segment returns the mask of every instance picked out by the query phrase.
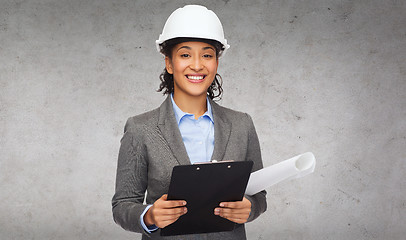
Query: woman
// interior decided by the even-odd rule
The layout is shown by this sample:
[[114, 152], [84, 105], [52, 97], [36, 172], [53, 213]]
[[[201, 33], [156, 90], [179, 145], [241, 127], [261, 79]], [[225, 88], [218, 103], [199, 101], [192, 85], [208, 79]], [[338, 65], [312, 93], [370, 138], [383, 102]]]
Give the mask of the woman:
[[187, 204], [184, 200], [174, 201], [167, 200], [167, 192], [173, 166], [213, 160], [254, 161], [253, 172], [263, 167], [258, 139], [250, 115], [221, 107], [212, 100], [221, 95], [222, 90], [217, 71], [220, 57], [229, 47], [223, 33], [222, 26], [217, 16], [205, 7], [194, 5], [188, 5], [173, 12], [167, 21], [157, 43], [158, 50], [165, 55], [165, 69], [161, 77], [161, 84], [159, 90], [169, 95], [160, 107], [151, 111], [128, 119], [121, 143], [117, 169], [116, 192], [112, 200], [114, 220], [126, 230], [144, 233], [142, 239], [246, 239], [244, 223], [253, 220], [266, 210], [266, 191], [250, 196], [245, 196], [242, 201], [221, 203], [212, 213], [239, 224], [233, 231], [227, 232], [161, 237], [159, 229], [169, 225], [187, 212]]

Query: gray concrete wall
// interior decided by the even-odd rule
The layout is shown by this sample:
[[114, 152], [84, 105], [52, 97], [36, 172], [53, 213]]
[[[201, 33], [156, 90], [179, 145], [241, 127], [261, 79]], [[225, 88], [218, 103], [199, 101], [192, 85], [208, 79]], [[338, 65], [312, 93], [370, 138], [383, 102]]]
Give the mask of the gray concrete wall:
[[[231, 47], [227, 55], [221, 59], [219, 73], [223, 76], [225, 93], [220, 104], [252, 114], [262, 145], [264, 165], [269, 165], [306, 151], [313, 151], [318, 161], [315, 173], [303, 179], [284, 182], [268, 190], [268, 211], [254, 222], [247, 225], [249, 239], [404, 239], [406, 219], [406, 36], [406, 1], [306, 0], [230, 1], [204, 1], [205, 5], [216, 12], [222, 21]], [[111, 1], [49, 0], [0, 0], [0, 239], [138, 239], [140, 235], [122, 230], [112, 220], [110, 202], [114, 189], [117, 154], [125, 120], [129, 117], [158, 106], [165, 97], [155, 92], [159, 83], [158, 75], [163, 68], [163, 59], [155, 50], [154, 44], [170, 12], [190, 1], [173, 1], [169, 2], [120, 0]]]

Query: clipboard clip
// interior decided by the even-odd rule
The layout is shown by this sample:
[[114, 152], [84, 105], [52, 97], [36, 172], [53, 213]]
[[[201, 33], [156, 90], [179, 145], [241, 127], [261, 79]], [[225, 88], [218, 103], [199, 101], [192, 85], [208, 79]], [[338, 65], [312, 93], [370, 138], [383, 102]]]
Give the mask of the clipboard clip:
[[226, 160], [222, 161], [216, 160], [211, 160], [207, 162], [197, 162], [193, 163], [193, 165], [198, 164], [206, 164], [217, 163], [221, 163], [234, 162], [234, 160]]

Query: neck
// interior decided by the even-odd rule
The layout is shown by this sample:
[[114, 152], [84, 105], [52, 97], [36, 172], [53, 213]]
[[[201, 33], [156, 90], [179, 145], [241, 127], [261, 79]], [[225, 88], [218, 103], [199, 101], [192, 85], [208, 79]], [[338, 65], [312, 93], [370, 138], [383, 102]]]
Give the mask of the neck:
[[194, 118], [197, 119], [204, 114], [207, 110], [207, 104], [206, 95], [204, 95], [197, 97], [192, 97], [183, 95], [179, 95], [173, 94], [173, 98], [176, 104], [182, 111], [187, 113], [194, 114]]

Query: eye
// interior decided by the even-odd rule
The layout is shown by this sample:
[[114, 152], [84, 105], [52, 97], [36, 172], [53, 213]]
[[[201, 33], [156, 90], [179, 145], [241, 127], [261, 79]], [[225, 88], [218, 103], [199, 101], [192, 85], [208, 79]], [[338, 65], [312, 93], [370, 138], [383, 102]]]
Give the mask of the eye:
[[191, 57], [190, 56], [190, 55], [186, 53], [179, 55], [183, 58]]
[[206, 58], [213, 58], [213, 55], [209, 54], [204, 54], [203, 57]]

